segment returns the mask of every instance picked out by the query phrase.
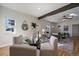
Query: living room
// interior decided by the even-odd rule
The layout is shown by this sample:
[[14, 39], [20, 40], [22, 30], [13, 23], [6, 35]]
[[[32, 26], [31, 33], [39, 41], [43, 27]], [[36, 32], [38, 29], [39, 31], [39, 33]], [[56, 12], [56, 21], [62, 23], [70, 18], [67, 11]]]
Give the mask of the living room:
[[[73, 36], [79, 36], [76, 34], [79, 34], [79, 32], [77, 32], [77, 29], [76, 31], [77, 33], [73, 32], [75, 31], [75, 28], [73, 31], [72, 26], [72, 25], [77, 24], [79, 24], [79, 4], [75, 3], [76, 4], [72, 3], [74, 4], [70, 3], [44, 3], [46, 4], [42, 3], [18, 3], [20, 4], [15, 3], [11, 4], [13, 3], [3, 3], [1, 4], [0, 2], [0, 34], [1, 32], [0, 37], [0, 48], [8, 47], [10, 46], [14, 49], [13, 47], [15, 46], [12, 46], [16, 43], [14, 39], [15, 39], [19, 38], [20, 39], [16, 41], [18, 41], [22, 38], [23, 39], [23, 43], [26, 44], [31, 42], [31, 40], [34, 44], [35, 43], [37, 39], [38, 41], [43, 35], [44, 34], [48, 37], [44, 38], [48, 40], [40, 40], [45, 42], [44, 43], [49, 41], [51, 41], [47, 39], [52, 39], [49, 37], [53, 36], [55, 36], [51, 38], [56, 39], [58, 39], [58, 43], [57, 41], [52, 43], [53, 47], [56, 44], [55, 48], [56, 48], [59, 47], [60, 48], [64, 48], [61, 46], [65, 46], [61, 43], [64, 42], [64, 43], [68, 41], [69, 43], [73, 41], [69, 39]], [[52, 55], [52, 56], [57, 53], [56, 50], [56, 49], [55, 50], [55, 52], [53, 51], [49, 50], [52, 48], [48, 46], [48, 45], [52, 46], [50, 44], [46, 44], [44, 45], [44, 44], [42, 45], [44, 49], [45, 48], [48, 50], [41, 50], [41, 53], [39, 50], [42, 49], [38, 47], [40, 46], [37, 47], [38, 49], [37, 51], [40, 56], [40, 52], [41, 54], [42, 55], [50, 55], [48, 56]], [[68, 38], [68, 40], [65, 40], [59, 39], [63, 37], [63, 35], [59, 36], [58, 33], [61, 32], [61, 34], [66, 33], [67, 35], [67, 37], [64, 36], [65, 39]], [[72, 7], [66, 8], [67, 10], [62, 9], [64, 7], [68, 6], [71, 5], [75, 7]], [[58, 10], [61, 8], [63, 11], [56, 12], [58, 8]], [[5, 55], [6, 54], [2, 54], [6, 52], [3, 52], [1, 53], [0, 54]], [[54, 12], [53, 11], [57, 13], [55, 14], [56, 13], [52, 14], [50, 14]], [[36, 48], [34, 48], [35, 50], [34, 52], [36, 53]], [[12, 53], [11, 53], [12, 55], [14, 51], [12, 49]], [[68, 45], [67, 47], [69, 46], [71, 49], [71, 46]], [[38, 46], [41, 43], [37, 41], [39, 43]], [[62, 52], [61, 50], [60, 54]], [[46, 51], [47, 53], [47, 54], [45, 53]], [[54, 52], [54, 54], [52, 54], [53, 52]], [[28, 55], [27, 52], [26, 55]], [[49, 16], [48, 14], [49, 12]], [[35, 46], [37, 46], [36, 44]], [[9, 52], [11, 52], [10, 50]]]

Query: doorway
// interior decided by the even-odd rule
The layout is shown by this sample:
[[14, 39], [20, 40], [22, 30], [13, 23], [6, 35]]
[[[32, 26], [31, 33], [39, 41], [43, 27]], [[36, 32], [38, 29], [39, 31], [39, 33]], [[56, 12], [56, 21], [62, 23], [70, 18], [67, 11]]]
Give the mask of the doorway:
[[72, 36], [79, 36], [79, 24], [73, 24], [72, 27]]

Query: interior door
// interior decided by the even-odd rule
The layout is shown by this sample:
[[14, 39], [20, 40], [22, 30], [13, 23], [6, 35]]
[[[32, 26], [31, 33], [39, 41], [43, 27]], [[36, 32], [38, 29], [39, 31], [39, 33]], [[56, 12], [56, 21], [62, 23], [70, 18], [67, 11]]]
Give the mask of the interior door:
[[79, 24], [73, 24], [72, 27], [72, 36], [79, 36]]

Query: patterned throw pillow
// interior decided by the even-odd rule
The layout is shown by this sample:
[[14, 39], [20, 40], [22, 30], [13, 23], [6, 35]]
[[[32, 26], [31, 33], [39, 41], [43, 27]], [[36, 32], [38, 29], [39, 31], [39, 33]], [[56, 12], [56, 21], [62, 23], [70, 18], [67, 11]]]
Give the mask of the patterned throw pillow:
[[50, 41], [48, 37], [44, 35], [40, 38], [40, 42], [43, 43], [45, 43]]

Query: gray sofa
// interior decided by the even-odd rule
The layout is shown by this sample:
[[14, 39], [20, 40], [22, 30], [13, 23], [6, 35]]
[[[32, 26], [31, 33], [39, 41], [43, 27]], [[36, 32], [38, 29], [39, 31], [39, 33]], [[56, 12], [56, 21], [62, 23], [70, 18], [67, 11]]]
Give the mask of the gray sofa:
[[22, 35], [18, 36], [13, 38], [13, 44], [14, 45], [10, 46], [10, 56], [38, 56], [39, 54], [39, 50], [36, 50], [38, 49], [34, 46], [30, 46], [30, 45], [26, 43], [26, 45], [23, 39]]
[[35, 48], [37, 47], [26, 45], [12, 45], [14, 46], [10, 46], [10, 56], [38, 56], [39, 51]]
[[41, 44], [41, 49], [39, 51], [35, 46], [31, 46], [27, 44], [23, 44], [21, 39], [21, 35], [20, 37], [15, 37], [14, 41], [14, 45], [12, 46], [10, 46], [10, 56], [56, 56], [57, 54], [57, 38], [53, 37], [50, 38], [50, 42], [48, 43]]

